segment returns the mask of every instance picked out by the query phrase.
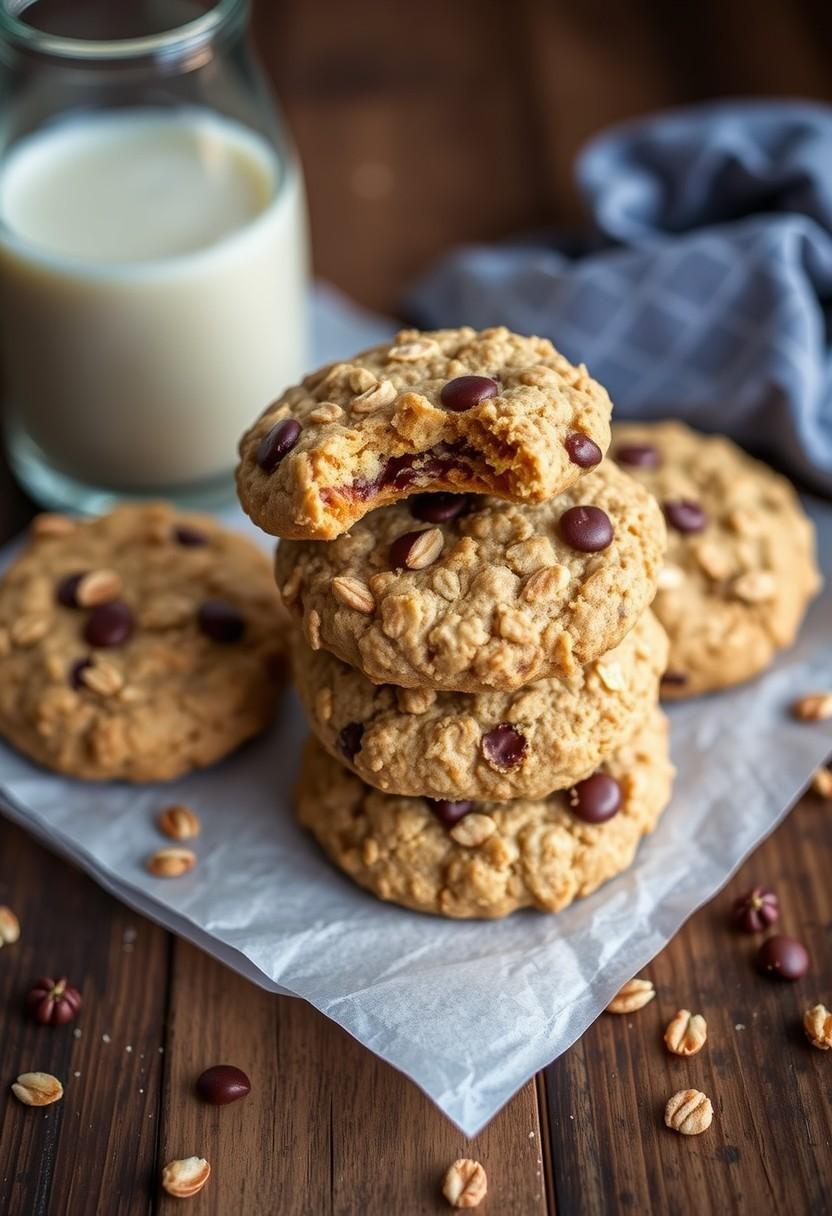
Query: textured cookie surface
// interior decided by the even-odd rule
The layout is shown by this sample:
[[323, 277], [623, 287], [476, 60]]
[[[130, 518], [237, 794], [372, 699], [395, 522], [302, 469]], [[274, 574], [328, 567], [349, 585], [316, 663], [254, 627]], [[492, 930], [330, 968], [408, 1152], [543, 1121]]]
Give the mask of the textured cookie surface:
[[767, 667], [779, 649], [792, 644], [808, 603], [821, 586], [815, 558], [814, 531], [790, 483], [763, 464], [750, 458], [728, 439], [697, 434], [678, 422], [629, 424], [616, 427], [614, 450], [623, 466], [655, 494], [664, 509], [668, 525], [668, 554], [653, 607], [670, 638], [669, 667], [662, 688], [662, 696], [683, 697], [739, 683]]
[[212, 519], [180, 514], [161, 504], [122, 507], [97, 520], [80, 522], [46, 515], [35, 520], [28, 545], [0, 581], [0, 732], [28, 756], [48, 767], [83, 779], [167, 780], [220, 758], [270, 722], [280, 680], [287, 622], [275, 591], [270, 561], [246, 539], [222, 529]]
[[518, 336], [501, 327], [480, 332], [467, 328], [426, 332], [402, 331], [390, 342], [313, 373], [271, 405], [241, 440], [237, 490], [244, 508], [258, 525], [277, 536], [300, 539], [333, 539], [374, 508], [423, 490], [484, 492], [519, 502], [542, 502], [574, 483], [586, 469], [599, 462], [609, 443], [610, 399], [583, 367], [574, 367], [545, 339]]
[[667, 641], [663, 631], [649, 610], [615, 649], [566, 680], [546, 679], [515, 692], [455, 693], [372, 684], [357, 671], [323, 650], [313, 651], [301, 643], [292, 650], [295, 678], [311, 727], [331, 755], [354, 768], [365, 782], [388, 792], [443, 800], [539, 798], [587, 777], [619, 745], [629, 738], [657, 701], [659, 679], [667, 664]]
[[577, 817], [567, 793], [553, 794], [549, 799], [477, 804], [449, 828], [424, 799], [400, 797], [373, 790], [329, 756], [316, 741], [308, 743], [297, 801], [298, 821], [310, 830], [333, 861], [355, 881], [382, 898], [411, 908], [451, 917], [500, 917], [528, 905], [554, 913], [630, 866], [641, 837], [652, 830], [669, 799], [673, 772], [668, 756], [666, 719], [655, 708], [635, 736], [608, 760], [601, 770], [618, 784], [621, 799], [619, 811], [604, 823], [588, 823]]
[[[305, 634], [313, 649], [323, 647], [362, 671], [372, 682], [462, 691], [509, 690], [549, 676], [568, 676], [616, 646], [652, 600], [665, 546], [665, 525], [654, 498], [607, 460], [566, 493], [532, 508], [479, 497], [457, 500], [462, 512], [433, 526], [423, 521], [428, 496], [380, 509], [356, 524], [348, 535], [328, 543], [283, 541], [277, 549], [277, 576], [287, 607], [302, 617]], [[564, 519], [582, 518], [583, 505], [607, 520], [612, 540], [599, 551], [581, 551], [564, 536]], [[421, 532], [414, 549], [406, 538], [412, 530]], [[409, 565], [399, 566], [403, 544]]]

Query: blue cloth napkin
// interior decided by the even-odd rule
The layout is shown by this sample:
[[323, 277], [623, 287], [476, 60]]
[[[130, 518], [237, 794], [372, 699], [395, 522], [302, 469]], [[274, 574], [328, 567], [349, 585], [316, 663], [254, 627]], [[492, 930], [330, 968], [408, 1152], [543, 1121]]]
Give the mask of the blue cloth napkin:
[[681, 417], [700, 429], [722, 431], [778, 464], [811, 489], [832, 493], [832, 107], [798, 102], [762, 101], [715, 104], [661, 114], [611, 129], [590, 142], [577, 159], [576, 178], [594, 224], [593, 235], [578, 246], [554, 238], [492, 247], [463, 248], [445, 259], [417, 285], [406, 305], [407, 314], [425, 326], [505, 324], [518, 331], [548, 336], [573, 361], [583, 361], [611, 393], [618, 417]]

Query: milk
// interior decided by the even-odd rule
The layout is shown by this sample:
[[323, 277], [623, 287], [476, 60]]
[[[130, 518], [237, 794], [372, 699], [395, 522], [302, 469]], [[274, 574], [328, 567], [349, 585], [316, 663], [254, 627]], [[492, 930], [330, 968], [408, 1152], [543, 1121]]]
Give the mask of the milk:
[[159, 492], [228, 474], [234, 463], [237, 439], [259, 411], [304, 370], [306, 242], [302, 188], [296, 171], [282, 167], [268, 141], [232, 120], [196, 108], [170, 111], [141, 108], [69, 119], [17, 142], [0, 165], [0, 318], [3, 366], [11, 429], [32, 439], [52, 466], [77, 480], [126, 492]]

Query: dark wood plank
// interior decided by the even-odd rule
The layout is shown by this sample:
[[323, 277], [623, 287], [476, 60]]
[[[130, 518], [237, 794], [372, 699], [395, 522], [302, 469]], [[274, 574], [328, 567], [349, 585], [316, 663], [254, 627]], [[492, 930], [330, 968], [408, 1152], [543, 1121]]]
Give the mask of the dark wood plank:
[[484, 4], [477, 0], [427, 0], [416, 9], [377, 0], [356, 0], [348, 5], [271, 4], [264, 1], [256, 9], [256, 41], [283, 103], [306, 171], [316, 269], [368, 306], [392, 310], [408, 280], [451, 244], [500, 237], [545, 220], [541, 184], [544, 158], [535, 147], [523, 77], [524, 36], [511, 5]]
[[[167, 982], [168, 939], [165, 933], [117, 903], [83, 875], [31, 841], [17, 828], [0, 820], [0, 901], [14, 909], [22, 925], [20, 942], [0, 949], [0, 1210], [7, 1216], [41, 1216], [46, 1213], [147, 1213], [150, 1180], [155, 1171]], [[59, 1028], [37, 1026], [23, 1015], [22, 998], [34, 979], [43, 974], [66, 975], [81, 989], [84, 1005], [75, 1023]], [[61, 1101], [43, 1109], [27, 1108], [12, 1096], [9, 1086], [21, 1072], [46, 1071], [61, 1079], [66, 1093]]]
[[[438, 1189], [445, 1169], [457, 1156], [472, 1156], [484, 1162], [490, 1181], [490, 1198], [479, 1211], [543, 1216], [546, 1207], [536, 1089], [531, 1082], [479, 1137], [468, 1143], [416, 1088], [303, 1002], [266, 994], [185, 943], [176, 943], [159, 1163], [178, 1156], [204, 1155], [213, 1171], [200, 1200], [200, 1212], [218, 1214], [275, 1211], [284, 1216], [305, 1216], [312, 1213], [429, 1216], [449, 1211]], [[233, 1063], [245, 1070], [254, 1084], [249, 1098], [225, 1108], [208, 1107], [193, 1092], [199, 1072], [214, 1063]], [[175, 1213], [178, 1201], [160, 1196], [160, 1211]]]
[[[693, 917], [645, 973], [657, 985], [657, 999], [631, 1016], [603, 1015], [578, 1043], [548, 1070], [546, 1078], [558, 1208], [576, 1214], [629, 1210], [685, 1213], [826, 1212], [832, 1210], [832, 1173], [828, 1153], [832, 1132], [832, 1095], [827, 1054], [809, 1046], [800, 1024], [805, 1008], [832, 997], [832, 957], [829, 950], [832, 897], [828, 877], [832, 830], [829, 803], [808, 794], [782, 827], [744, 865], [723, 893]], [[734, 896], [758, 882], [776, 889], [781, 901], [780, 930], [802, 938], [813, 956], [812, 972], [794, 984], [758, 976], [752, 960], [761, 938], [739, 934], [725, 923]], [[663, 1126], [663, 1105], [673, 1092], [690, 1086], [706, 1092], [714, 1104], [715, 1120], [709, 1131], [696, 1138], [682, 1137]], [[701, 1052], [688, 1060], [672, 1056], [661, 1041], [666, 1024], [680, 1006], [705, 1015], [709, 1039]]]

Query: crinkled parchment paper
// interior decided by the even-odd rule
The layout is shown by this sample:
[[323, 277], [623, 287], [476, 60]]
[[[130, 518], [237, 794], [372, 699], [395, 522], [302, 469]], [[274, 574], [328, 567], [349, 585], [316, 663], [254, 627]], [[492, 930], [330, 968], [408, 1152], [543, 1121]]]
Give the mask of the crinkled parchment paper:
[[[797, 646], [760, 679], [743, 688], [672, 708], [673, 754], [679, 771], [671, 805], [629, 872], [555, 917], [525, 911], [501, 922], [449, 922], [384, 905], [339, 875], [292, 821], [289, 798], [305, 728], [294, 694], [287, 693], [272, 733], [213, 769], [161, 787], [96, 786], [50, 776], [0, 744], [0, 790], [4, 812], [54, 849], [73, 859], [116, 896], [269, 989], [302, 997], [416, 1082], [466, 1135], [475, 1134], [532, 1074], [567, 1049], [599, 1014], [618, 987], [657, 954], [687, 917], [721, 887], [744, 857], [773, 829], [832, 746], [832, 723], [799, 724], [787, 711], [794, 696], [813, 688], [832, 688], [832, 589], [814, 604]], [[142, 860], [160, 844], [153, 818], [161, 803], [176, 800], [193, 804], [203, 820], [197, 869], [177, 881], [153, 879], [143, 868]], [[332, 299], [317, 297], [316, 322], [321, 358], [334, 357], [384, 332]], [[832, 585], [832, 505], [810, 504], [819, 528], [826, 581]]]

